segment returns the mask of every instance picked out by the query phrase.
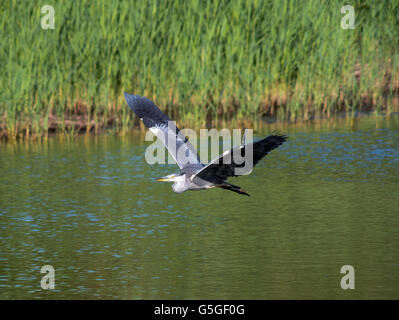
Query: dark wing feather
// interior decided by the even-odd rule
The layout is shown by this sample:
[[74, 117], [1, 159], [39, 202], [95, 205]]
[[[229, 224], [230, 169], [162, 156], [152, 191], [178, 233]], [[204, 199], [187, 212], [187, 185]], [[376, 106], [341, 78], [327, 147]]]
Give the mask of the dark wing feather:
[[173, 158], [181, 169], [186, 166], [192, 164], [201, 164], [199, 156], [188, 140], [173, 123], [171, 123], [169, 117], [162, 112], [153, 102], [145, 97], [125, 93], [125, 98], [129, 106], [139, 118], [143, 121], [144, 125], [150, 129], [164, 144]]
[[169, 117], [160, 110], [152, 101], [147, 98], [136, 95], [132, 95], [125, 93], [125, 98], [129, 106], [134, 112], [143, 122], [146, 127], [150, 128], [163, 123], [167, 124], [168, 121], [170, 121]]
[[[216, 179], [220, 179], [224, 180], [230, 177], [248, 174], [252, 171], [252, 167], [254, 166], [271, 151], [279, 146], [286, 141], [287, 137], [280, 135], [271, 135], [259, 141], [240, 146], [224, 152], [199, 171], [197, 173], [193, 180], [197, 177], [208, 181], [212, 181]], [[245, 168], [245, 163], [239, 163], [236, 161], [238, 157], [234, 155], [237, 154], [243, 158], [245, 158], [245, 149], [252, 146], [253, 152], [253, 166], [250, 168]], [[236, 169], [242, 169], [240, 170], [234, 170]]]

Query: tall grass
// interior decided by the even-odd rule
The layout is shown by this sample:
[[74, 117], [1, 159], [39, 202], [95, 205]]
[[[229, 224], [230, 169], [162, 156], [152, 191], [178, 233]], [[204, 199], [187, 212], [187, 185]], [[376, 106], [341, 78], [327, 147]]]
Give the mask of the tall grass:
[[232, 117], [237, 120], [249, 120], [265, 115], [273, 115], [285, 119], [310, 118], [317, 114], [330, 115], [339, 110], [352, 112], [365, 108], [379, 111], [398, 107], [399, 75], [399, 0], [371, 1], [346, 1], [355, 8], [355, 30], [344, 30], [340, 27], [342, 0], [323, 1], [243, 0], [215, 2], [196, 0], [158, 1], [52, 1], [55, 11], [55, 30], [43, 30], [40, 25], [42, 4], [34, 1], [6, 0], [0, 3], [0, 27], [2, 38], [0, 44], [0, 133], [7, 136], [28, 135], [45, 135], [50, 130], [97, 131], [110, 126], [117, 131], [125, 131], [132, 123], [132, 115], [123, 100], [123, 91], [144, 95], [155, 100], [161, 108], [184, 123], [202, 123]]

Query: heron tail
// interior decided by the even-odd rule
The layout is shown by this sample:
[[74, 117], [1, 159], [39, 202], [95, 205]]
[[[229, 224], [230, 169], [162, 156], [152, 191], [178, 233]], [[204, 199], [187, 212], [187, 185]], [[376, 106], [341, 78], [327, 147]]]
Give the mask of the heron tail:
[[250, 196], [246, 191], [241, 188], [241, 187], [230, 184], [230, 183], [225, 182], [218, 187], [220, 187], [224, 189], [226, 189], [243, 195]]

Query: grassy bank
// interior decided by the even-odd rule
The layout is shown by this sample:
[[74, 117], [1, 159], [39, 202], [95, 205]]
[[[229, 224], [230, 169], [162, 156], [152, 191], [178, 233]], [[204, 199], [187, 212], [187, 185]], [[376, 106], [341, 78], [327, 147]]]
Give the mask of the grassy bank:
[[55, 30], [42, 30], [40, 4], [33, 2], [5, 0], [0, 3], [0, 29], [2, 36], [0, 44], [0, 135], [10, 137], [21, 135], [46, 135], [48, 131], [97, 131], [110, 127], [117, 131], [124, 131], [135, 123], [123, 99], [123, 91], [144, 95], [155, 100], [160, 107], [184, 124], [203, 124], [207, 121], [233, 118], [247, 122], [264, 115], [274, 115], [281, 119], [307, 119], [316, 115], [328, 116], [338, 111], [375, 110], [398, 111], [399, 75], [399, 1], [348, 1], [355, 9], [355, 30], [341, 30], [341, 13], [342, 1], [284, 1], [280, 0], [258, 1], [241, 0], [212, 3], [198, 0], [154, 1], [149, 5], [144, 1], [52, 1], [55, 11]]

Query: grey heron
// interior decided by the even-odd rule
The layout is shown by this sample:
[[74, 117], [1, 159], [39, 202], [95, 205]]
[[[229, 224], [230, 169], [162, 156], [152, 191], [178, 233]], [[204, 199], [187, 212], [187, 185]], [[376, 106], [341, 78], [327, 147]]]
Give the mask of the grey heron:
[[157, 179], [157, 181], [170, 181], [175, 183], [172, 186], [173, 191], [177, 193], [181, 193], [188, 190], [198, 190], [218, 187], [249, 196], [249, 194], [241, 188], [225, 181], [229, 178], [241, 175], [248, 174], [252, 171], [252, 167], [248, 169], [243, 164], [236, 161], [236, 154], [245, 158], [246, 150], [251, 148], [252, 154], [252, 165], [255, 166], [263, 157], [286, 141], [287, 137], [283, 135], [271, 135], [263, 139], [256, 142], [251, 142], [231, 149], [224, 152], [209, 163], [205, 165], [201, 163], [199, 155], [187, 139], [180, 131], [177, 127], [170, 126], [170, 119], [152, 101], [145, 97], [125, 93], [125, 98], [128, 105], [150, 130], [160, 139], [176, 162], [180, 169], [179, 173], [170, 174], [162, 178]]

